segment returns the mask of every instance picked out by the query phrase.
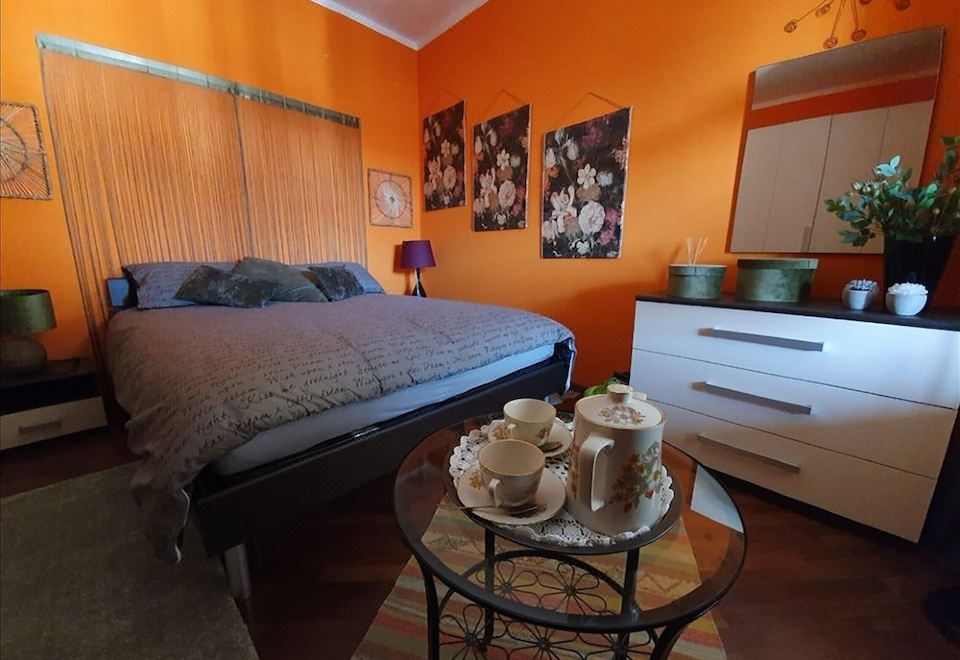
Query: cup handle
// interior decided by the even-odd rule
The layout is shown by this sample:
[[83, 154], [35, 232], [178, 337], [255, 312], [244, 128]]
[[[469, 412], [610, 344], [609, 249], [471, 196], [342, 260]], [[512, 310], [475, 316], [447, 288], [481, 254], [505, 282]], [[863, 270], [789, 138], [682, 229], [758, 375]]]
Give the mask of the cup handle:
[[514, 438], [514, 432], [517, 428], [517, 425], [514, 423], [508, 423], [510, 424], [506, 424], [506, 430], [509, 438]]
[[501, 479], [493, 478], [488, 482], [487, 487], [489, 493], [493, 502], [495, 507], [502, 507], [502, 502], [497, 494], [497, 489], [501, 483]]
[[632, 398], [635, 400], [642, 401], [646, 401], [648, 396], [644, 393], [636, 391], [635, 390], [632, 394]]
[[599, 511], [605, 504], [604, 500], [596, 495], [605, 490], [604, 476], [597, 477], [597, 465], [599, 456], [614, 445], [613, 440], [599, 436], [590, 435], [580, 448], [578, 467], [578, 490], [589, 498], [590, 509], [594, 512]]

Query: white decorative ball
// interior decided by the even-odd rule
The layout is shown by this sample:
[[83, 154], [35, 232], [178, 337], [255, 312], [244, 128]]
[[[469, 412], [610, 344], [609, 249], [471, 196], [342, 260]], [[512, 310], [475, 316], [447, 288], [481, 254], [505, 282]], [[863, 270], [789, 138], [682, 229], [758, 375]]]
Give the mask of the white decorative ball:
[[916, 296], [920, 295], [924, 296], [928, 295], [928, 291], [924, 285], [916, 283], [896, 283], [888, 288], [887, 293], [898, 295], [912, 295]]

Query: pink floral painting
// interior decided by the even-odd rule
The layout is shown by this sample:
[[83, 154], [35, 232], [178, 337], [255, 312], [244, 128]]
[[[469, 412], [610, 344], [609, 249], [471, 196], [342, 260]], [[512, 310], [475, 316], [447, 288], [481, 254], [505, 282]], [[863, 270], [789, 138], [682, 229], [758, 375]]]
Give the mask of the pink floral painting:
[[461, 206], [465, 204], [464, 102], [462, 101], [455, 105], [427, 117], [423, 120], [424, 180], [424, 206], [427, 211]]
[[543, 173], [542, 255], [546, 258], [615, 258], [620, 257], [631, 109], [625, 108], [608, 114], [550, 132], [545, 135]]
[[526, 105], [473, 126], [474, 181], [473, 222], [475, 231], [519, 229], [527, 227], [527, 182], [529, 161], [530, 105]]

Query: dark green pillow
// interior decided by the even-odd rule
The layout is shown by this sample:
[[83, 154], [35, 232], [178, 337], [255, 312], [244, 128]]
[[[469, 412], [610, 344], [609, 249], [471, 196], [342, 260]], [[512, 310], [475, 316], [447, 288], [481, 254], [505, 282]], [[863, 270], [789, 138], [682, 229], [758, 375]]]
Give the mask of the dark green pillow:
[[234, 268], [234, 272], [251, 279], [273, 282], [277, 285], [277, 291], [270, 300], [276, 301], [295, 302], [323, 302], [327, 299], [314, 283], [310, 281], [302, 270], [274, 261], [250, 257], [246, 257]]
[[337, 301], [364, 294], [364, 290], [357, 277], [344, 266], [312, 266], [308, 269], [316, 276], [319, 288], [330, 301]]
[[234, 271], [226, 272], [207, 266], [200, 266], [191, 274], [178, 290], [175, 297], [197, 303], [246, 308], [263, 308], [277, 290], [277, 285], [272, 282], [248, 278]]

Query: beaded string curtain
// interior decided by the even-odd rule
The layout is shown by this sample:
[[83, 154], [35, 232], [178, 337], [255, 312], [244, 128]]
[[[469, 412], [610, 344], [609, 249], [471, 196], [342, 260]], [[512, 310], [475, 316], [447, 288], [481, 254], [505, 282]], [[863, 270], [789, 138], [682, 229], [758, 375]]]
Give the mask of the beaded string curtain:
[[360, 131], [350, 127], [248, 100], [238, 98], [237, 103], [244, 165], [246, 169], [252, 252], [258, 256], [294, 264], [338, 259], [361, 260], [355, 257], [366, 254]]
[[297, 263], [343, 260], [366, 262], [359, 128], [256, 101], [238, 98], [233, 93], [43, 48], [41, 52], [45, 88], [67, 219], [88, 323], [97, 358], [101, 357], [109, 306], [104, 281], [121, 275], [121, 264], [155, 261], [229, 261], [249, 255]]

